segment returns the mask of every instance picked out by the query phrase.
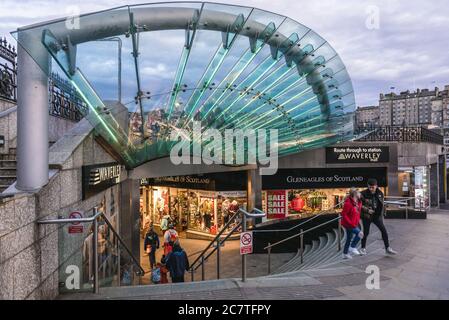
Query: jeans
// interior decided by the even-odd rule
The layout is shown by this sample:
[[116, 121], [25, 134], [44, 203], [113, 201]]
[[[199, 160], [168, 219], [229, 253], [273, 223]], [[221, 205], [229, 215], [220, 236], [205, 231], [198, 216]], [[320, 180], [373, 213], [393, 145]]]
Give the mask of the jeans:
[[383, 222], [383, 218], [380, 216], [374, 216], [372, 220], [368, 219], [362, 219], [363, 224], [364, 236], [364, 237], [361, 244], [362, 248], [365, 248], [368, 235], [369, 235], [370, 227], [371, 223], [373, 223], [378, 227], [381, 232], [383, 241], [385, 246], [385, 249], [389, 247], [389, 243], [388, 234]]
[[[349, 249], [350, 245], [352, 248], [356, 248], [357, 245], [360, 240], [359, 234], [360, 232], [360, 230], [357, 226], [356, 228], [345, 228], [346, 232], [347, 235], [343, 253], [346, 254], [348, 254]], [[353, 235], [355, 235], [354, 237], [353, 239]], [[352, 239], [352, 243], [351, 241]]]
[[155, 250], [153, 246], [151, 250], [150, 249], [149, 257], [150, 267], [153, 268], [156, 264], [156, 258], [155, 256], [156, 252], [156, 248]]
[[172, 277], [172, 283], [177, 283], [184, 282], [184, 276], [180, 276], [182, 277]]

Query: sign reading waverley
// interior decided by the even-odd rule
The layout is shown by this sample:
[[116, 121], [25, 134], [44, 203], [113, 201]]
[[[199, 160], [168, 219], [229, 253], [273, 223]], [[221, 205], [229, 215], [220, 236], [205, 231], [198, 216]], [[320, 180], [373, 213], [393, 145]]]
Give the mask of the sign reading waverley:
[[369, 146], [365, 147], [355, 146], [341, 146], [337, 147], [326, 147], [326, 163], [382, 163], [389, 162], [389, 147], [385, 146]]
[[82, 194], [82, 200], [94, 195], [99, 192], [119, 183], [120, 181], [121, 170], [121, 166], [114, 163], [108, 163], [108, 164], [85, 166], [82, 167], [82, 179], [83, 183]]
[[263, 190], [275, 190], [282, 189], [286, 190], [293, 189], [328, 188], [366, 187], [369, 178], [376, 178], [380, 187], [387, 187], [387, 168], [383, 167], [374, 167], [370, 168], [328, 168], [306, 169], [279, 169], [275, 175], [262, 177], [262, 186]]

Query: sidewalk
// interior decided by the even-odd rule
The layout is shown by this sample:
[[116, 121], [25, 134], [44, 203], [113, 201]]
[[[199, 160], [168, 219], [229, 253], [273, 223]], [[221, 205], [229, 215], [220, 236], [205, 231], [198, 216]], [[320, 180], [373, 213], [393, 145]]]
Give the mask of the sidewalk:
[[[64, 299], [177, 299], [183, 300], [220, 299], [224, 300], [233, 299], [247, 300], [256, 299], [383, 299], [387, 300], [402, 299], [449, 299], [449, 211], [441, 210], [433, 210], [428, 216], [428, 220], [385, 220], [391, 239], [392, 247], [399, 251], [398, 256], [386, 256], [383, 250], [374, 250], [364, 257], [356, 257], [349, 261], [343, 261], [327, 269], [297, 272], [273, 277], [260, 277], [248, 279], [244, 284], [239, 278], [179, 284], [114, 288], [105, 288], [100, 290], [100, 295], [86, 294], [77, 294], [60, 297]], [[368, 275], [365, 271], [368, 265], [377, 265], [380, 270], [380, 290], [368, 290], [365, 285]], [[376, 241], [378, 237], [374, 236], [367, 241]], [[234, 267], [240, 269], [241, 265], [239, 264]], [[227, 259], [222, 262], [228, 263]]]

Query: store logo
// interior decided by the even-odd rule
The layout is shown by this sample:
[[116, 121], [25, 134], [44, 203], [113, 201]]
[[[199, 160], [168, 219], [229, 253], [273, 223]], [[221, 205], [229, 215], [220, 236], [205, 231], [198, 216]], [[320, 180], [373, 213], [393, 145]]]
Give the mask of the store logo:
[[177, 142], [173, 146], [170, 152], [170, 157], [171, 161], [174, 165], [185, 164], [205, 164], [210, 165], [215, 164], [234, 165], [261, 164], [260, 171], [261, 175], [273, 175], [277, 172], [278, 166], [278, 129], [272, 129], [268, 130], [262, 129], [228, 129], [224, 130], [224, 137], [219, 130], [210, 128], [202, 132], [201, 122], [194, 121], [191, 132], [185, 129], [176, 129], [171, 132], [170, 140]]
[[118, 183], [120, 180], [121, 168], [120, 164], [116, 166], [104, 167], [94, 169], [90, 171], [89, 184], [90, 186], [94, 186], [99, 184], [105, 181], [110, 181], [114, 183]]

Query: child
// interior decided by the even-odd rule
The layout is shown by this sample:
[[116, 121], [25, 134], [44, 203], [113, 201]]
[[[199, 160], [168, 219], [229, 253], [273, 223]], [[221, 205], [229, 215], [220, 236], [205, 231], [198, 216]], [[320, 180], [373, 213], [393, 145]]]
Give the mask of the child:
[[168, 270], [165, 264], [165, 255], [163, 255], [161, 259], [161, 262], [157, 263], [157, 267], [160, 268], [160, 272], [161, 276], [160, 282], [161, 284], [168, 283], [168, 278], [167, 276]]

